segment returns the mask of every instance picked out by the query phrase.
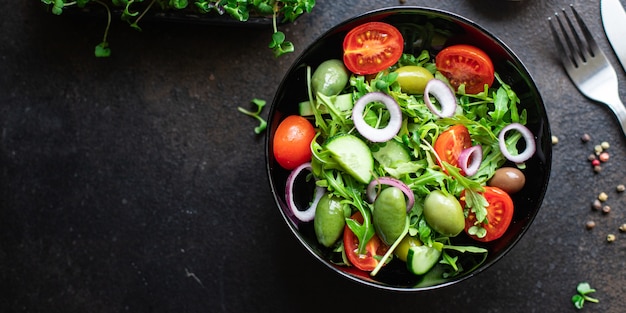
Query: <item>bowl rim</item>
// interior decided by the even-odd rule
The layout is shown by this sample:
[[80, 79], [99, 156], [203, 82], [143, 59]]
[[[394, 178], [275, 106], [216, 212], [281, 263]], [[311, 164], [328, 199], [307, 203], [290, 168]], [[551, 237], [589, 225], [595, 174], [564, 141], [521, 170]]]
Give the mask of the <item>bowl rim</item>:
[[[271, 153], [269, 149], [271, 137], [268, 129], [265, 140], [265, 147], [266, 169], [271, 191], [276, 205], [283, 219], [290, 230], [305, 249], [326, 267], [353, 282], [378, 289], [390, 291], [411, 292], [433, 290], [460, 283], [485, 271], [499, 261], [513, 249], [525, 234], [532, 224], [541, 208], [549, 184], [552, 160], [552, 150], [551, 145], [543, 144], [543, 148], [545, 172], [545, 181], [541, 187], [539, 194], [534, 195], [537, 199], [537, 206], [528, 217], [527, 225], [506, 245], [498, 255], [469, 272], [447, 280], [441, 283], [427, 286], [399, 287], [360, 278], [341, 269], [339, 265], [334, 265], [316, 253], [309, 245], [281, 207], [281, 199], [278, 195], [285, 192], [277, 190], [272, 175], [272, 169], [270, 165]], [[293, 62], [283, 77], [274, 96], [268, 115], [269, 122], [275, 116], [277, 109], [276, 104], [288, 76], [299, 67], [307, 53], [316, 43], [349, 24], [383, 14], [413, 13], [426, 14], [432, 14], [446, 17], [458, 24], [463, 24], [474, 29], [495, 43], [507, 53], [517, 64], [516, 69], [520, 71], [522, 75], [528, 78], [528, 85], [535, 93], [537, 97], [536, 101], [540, 110], [539, 114], [542, 118], [542, 123], [545, 127], [544, 131], [549, 139], [551, 135], [548, 117], [543, 99], [536, 83], [528, 69], [517, 55], [509, 46], [487, 29], [468, 18], [446, 10], [414, 5], [403, 5], [399, 6], [390, 6], [371, 10], [355, 15], [340, 22], [331, 27], [316, 38], [305, 48]]]

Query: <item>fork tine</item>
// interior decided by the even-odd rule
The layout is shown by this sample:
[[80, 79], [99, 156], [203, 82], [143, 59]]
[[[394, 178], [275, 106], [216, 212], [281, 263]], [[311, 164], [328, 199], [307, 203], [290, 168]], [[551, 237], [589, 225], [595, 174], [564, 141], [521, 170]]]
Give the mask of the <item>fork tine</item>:
[[[555, 12], [554, 16], [557, 22], [553, 22], [551, 17], [548, 18], [551, 30], [554, 40], [558, 47], [558, 51], [562, 52], [560, 55], [562, 61], [566, 66], [573, 67], [578, 67], [578, 63], [575, 56], [571, 53], [575, 49], [571, 41], [567, 34], [559, 16], [559, 14]], [[555, 23], [559, 26], [562, 37], [560, 36], [556, 26], [554, 25]]]
[[[571, 46], [573, 52], [572, 53], [576, 54], [581, 58], [582, 62], [586, 62], [587, 60], [586, 56], [584, 52], [587, 45], [581, 39], [578, 32], [572, 22], [569, 16], [565, 11], [565, 9], [561, 9], [564, 16], [570, 31], [573, 38], [576, 43], [573, 47]], [[579, 27], [586, 30], [585, 24], [577, 13], [571, 4], [570, 7], [574, 14]], [[564, 33], [565, 33], [562, 24], [560, 24]], [[567, 43], [570, 43], [569, 39]], [[583, 34], [585, 31], [583, 30]]]
[[588, 28], [576, 10], [575, 10], [573, 5], [569, 5], [581, 30], [586, 40], [586, 44], [582, 44], [581, 47], [584, 46], [592, 57], [595, 57], [599, 49], [599, 48]]
[[[562, 51], [561, 57], [563, 62], [576, 68], [589, 61], [589, 59], [594, 57], [600, 53], [599, 49], [588, 28], [581, 17], [575, 9], [573, 5], [569, 5], [573, 14], [576, 23], [574, 23], [563, 7], [562, 12], [562, 17], [555, 12], [556, 25], [558, 23], [558, 30], [549, 17], [551, 31], [559, 49]], [[560, 31], [562, 36], [558, 36]], [[577, 28], [574, 24], [578, 24]], [[580, 36], [581, 32], [583, 37]]]

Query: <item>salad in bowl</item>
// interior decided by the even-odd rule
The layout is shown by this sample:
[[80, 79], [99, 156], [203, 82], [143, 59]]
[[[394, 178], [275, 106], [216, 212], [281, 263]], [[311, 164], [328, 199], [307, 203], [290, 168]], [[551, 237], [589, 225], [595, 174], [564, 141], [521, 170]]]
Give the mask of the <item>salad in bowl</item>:
[[297, 59], [280, 86], [271, 109], [266, 149], [270, 184], [281, 213], [297, 238], [318, 259], [343, 276], [372, 286], [396, 290], [419, 290], [448, 285], [472, 276], [497, 261], [519, 240], [536, 215], [547, 186], [551, 158], [548, 121], [539, 92], [521, 62], [504, 44], [474, 23], [447, 12], [415, 7], [400, 7], [370, 12], [345, 22], [328, 31]]

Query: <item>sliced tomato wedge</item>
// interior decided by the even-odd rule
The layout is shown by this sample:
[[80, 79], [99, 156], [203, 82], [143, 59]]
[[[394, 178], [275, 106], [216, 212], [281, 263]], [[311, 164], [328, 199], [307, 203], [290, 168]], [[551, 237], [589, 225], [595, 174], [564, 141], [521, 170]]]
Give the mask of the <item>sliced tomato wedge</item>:
[[[346, 224], [344, 230], [343, 237], [344, 249], [350, 263], [357, 268], [364, 271], [371, 271], [375, 269], [379, 262], [379, 261], [386, 252], [388, 248], [376, 234], [366, 243], [366, 254], [358, 254], [359, 240]], [[360, 212], [356, 212], [350, 217], [360, 223], [363, 223], [363, 218]]]
[[[452, 126], [440, 134], [436, 140], [434, 146], [435, 151], [441, 160], [446, 162], [458, 168], [459, 166], [459, 161], [458, 161], [461, 151], [472, 146], [470, 134], [466, 126], [460, 124]], [[465, 175], [462, 170], [461, 169], [461, 174]], [[441, 163], [440, 166], [444, 167]]]
[[447, 47], [438, 53], [435, 60], [437, 69], [447, 78], [452, 86], [457, 90], [460, 85], [465, 84], [465, 94], [476, 94], [483, 91], [485, 83], [490, 87], [494, 80], [494, 67], [492, 62], [488, 55], [483, 51], [475, 46], [461, 44]]
[[376, 73], [388, 68], [397, 62], [402, 55], [404, 43], [403, 37], [398, 29], [392, 25], [382, 22], [368, 22], [352, 29], [345, 37], [343, 43], [343, 48], [344, 52], [343, 59], [345, 65], [353, 73], [361, 75], [366, 75]]
[[[507, 230], [512, 220], [514, 211], [514, 205], [512, 200], [508, 194], [500, 188], [485, 186], [485, 190], [483, 194], [489, 204], [487, 208], [487, 224], [476, 225], [476, 215], [471, 211], [466, 219], [465, 232], [472, 238], [478, 241], [487, 242], [495, 240], [501, 237]], [[486, 229], [486, 235], [482, 238], [469, 234], [469, 228], [475, 225]], [[466, 206], [461, 195], [461, 202], [462, 206]]]

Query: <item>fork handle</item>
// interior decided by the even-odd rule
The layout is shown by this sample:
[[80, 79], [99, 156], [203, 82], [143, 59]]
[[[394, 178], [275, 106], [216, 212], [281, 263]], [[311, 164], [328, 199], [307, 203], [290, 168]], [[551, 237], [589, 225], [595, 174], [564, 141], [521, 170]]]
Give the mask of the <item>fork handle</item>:
[[607, 104], [611, 110], [615, 115], [621, 127], [623, 133], [626, 138], [626, 108], [622, 102], [619, 98], [614, 98], [611, 102], [607, 103]]

